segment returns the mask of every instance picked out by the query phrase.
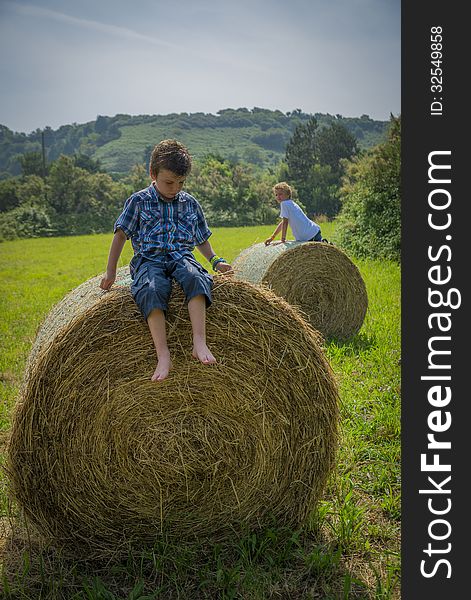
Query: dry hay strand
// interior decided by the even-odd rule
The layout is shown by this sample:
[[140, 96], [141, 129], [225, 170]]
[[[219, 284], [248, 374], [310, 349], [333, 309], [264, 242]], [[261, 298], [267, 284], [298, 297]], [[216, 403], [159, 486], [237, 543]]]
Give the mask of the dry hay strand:
[[[98, 289], [100, 277], [93, 278], [74, 290], [52, 310], [41, 327], [29, 358], [27, 371], [15, 410], [7, 461], [12, 496], [41, 535], [76, 551], [114, 553], [122, 545], [154, 543], [163, 534], [190, 540], [196, 536], [219, 539], [240, 528], [264, 526], [271, 519], [298, 528], [315, 508], [334, 463], [338, 436], [338, 398], [334, 376], [322, 349], [320, 336], [284, 301], [269, 291], [222, 276], [215, 276], [213, 304], [207, 314], [207, 341], [219, 363], [205, 366], [191, 357], [191, 326], [181, 289], [174, 287], [167, 317], [168, 341], [174, 365], [166, 381], [151, 383], [156, 357], [150, 333], [126, 285], [115, 285], [109, 293]], [[119, 283], [127, 283], [123, 269], [119, 270]]]
[[233, 262], [236, 278], [250, 283], [267, 285], [278, 295], [301, 310], [314, 328], [326, 338], [346, 339], [356, 334], [362, 326], [368, 306], [366, 286], [357, 267], [343, 251], [330, 244], [319, 242], [287, 242], [266, 246], [262, 243], [255, 244], [241, 252]]

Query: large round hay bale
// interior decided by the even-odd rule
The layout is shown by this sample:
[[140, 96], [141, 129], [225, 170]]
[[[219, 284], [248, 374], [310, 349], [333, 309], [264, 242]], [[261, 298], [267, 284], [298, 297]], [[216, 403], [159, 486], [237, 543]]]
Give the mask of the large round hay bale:
[[[89, 551], [116, 551], [121, 545], [153, 543], [163, 533], [189, 539], [194, 536], [218, 539], [237, 528], [262, 526], [273, 519], [286, 526], [299, 527], [315, 507], [334, 462], [337, 440], [338, 412], [336, 383], [315, 331], [284, 301], [269, 291], [216, 275], [213, 304], [207, 315], [207, 341], [219, 363], [205, 366], [191, 357], [191, 326], [181, 290], [175, 286], [167, 317], [169, 346], [174, 365], [166, 381], [151, 383], [156, 357], [150, 333], [133, 300], [127, 285], [118, 285], [105, 293], [98, 289], [100, 276], [83, 283], [53, 309], [40, 329], [27, 365], [26, 374], [14, 415], [7, 464], [13, 496], [42, 535], [78, 549], [85, 543]], [[125, 283], [125, 273], [121, 269], [117, 283]]]
[[265, 284], [295, 307], [299, 307], [314, 328], [327, 338], [334, 337], [341, 339], [346, 339], [357, 333], [361, 328], [367, 311], [368, 301], [365, 284], [357, 267], [343, 251], [328, 243], [312, 242], [292, 242], [267, 245], [257, 243], [242, 251], [232, 263], [237, 279], [256, 284]]

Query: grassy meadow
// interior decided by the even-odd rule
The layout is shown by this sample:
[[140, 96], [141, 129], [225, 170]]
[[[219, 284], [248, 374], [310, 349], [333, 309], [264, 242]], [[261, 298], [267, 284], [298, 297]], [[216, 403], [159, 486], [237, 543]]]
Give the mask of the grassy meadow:
[[[121, 561], [74, 560], [38, 539], [24, 524], [18, 509], [7, 500], [7, 481], [0, 470], [0, 598], [35, 600], [44, 599], [103, 600], [192, 599], [296, 600], [301, 599], [395, 599], [400, 598], [400, 268], [397, 264], [370, 260], [355, 261], [365, 281], [369, 299], [369, 309], [361, 331], [347, 342], [326, 341], [325, 351], [339, 383], [341, 407], [341, 441], [336, 466], [321, 502], [302, 531], [288, 531], [276, 526], [215, 545], [205, 543], [189, 548], [164, 539]], [[75, 286], [104, 271], [112, 234], [90, 236], [20, 240], [0, 244], [0, 462], [4, 459], [11, 414], [35, 332], [50, 308]], [[215, 251], [230, 261], [245, 247], [268, 237], [274, 226], [240, 228], [215, 228], [211, 240]], [[127, 242], [119, 266], [127, 264], [133, 253]], [[323, 235], [330, 239], [334, 234], [334, 223], [322, 225]]]

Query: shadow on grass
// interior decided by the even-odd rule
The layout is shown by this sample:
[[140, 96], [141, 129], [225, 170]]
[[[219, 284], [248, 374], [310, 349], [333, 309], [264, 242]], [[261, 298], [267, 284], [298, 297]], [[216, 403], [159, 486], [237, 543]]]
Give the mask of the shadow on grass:
[[[279, 599], [283, 600], [314, 599], [335, 600], [339, 598], [363, 600], [378, 598], [377, 590], [371, 589], [351, 567], [351, 562], [334, 543], [320, 533], [296, 532], [278, 528], [270, 528], [255, 532], [246, 532], [218, 544], [202, 542], [187, 545], [166, 539], [159, 540], [153, 548], [130, 552], [118, 558], [89, 559], [73, 557], [18, 529], [7, 531], [1, 546], [0, 555], [3, 565], [0, 583], [0, 598], [33, 600], [149, 600], [154, 598], [177, 599]], [[357, 571], [364, 571], [359, 563]]]
[[326, 340], [327, 349], [340, 352], [345, 356], [354, 356], [359, 355], [377, 346], [377, 340], [375, 335], [367, 335], [361, 332], [346, 340], [332, 337]]

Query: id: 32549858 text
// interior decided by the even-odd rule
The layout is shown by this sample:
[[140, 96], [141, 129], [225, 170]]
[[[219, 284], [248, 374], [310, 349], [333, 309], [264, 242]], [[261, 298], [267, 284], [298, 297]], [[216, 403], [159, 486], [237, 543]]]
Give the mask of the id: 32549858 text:
[[443, 113], [443, 70], [442, 66], [443, 60], [443, 28], [440, 26], [431, 26], [430, 31], [430, 90], [432, 97], [432, 101], [430, 107], [430, 114], [433, 116], [441, 116]]

